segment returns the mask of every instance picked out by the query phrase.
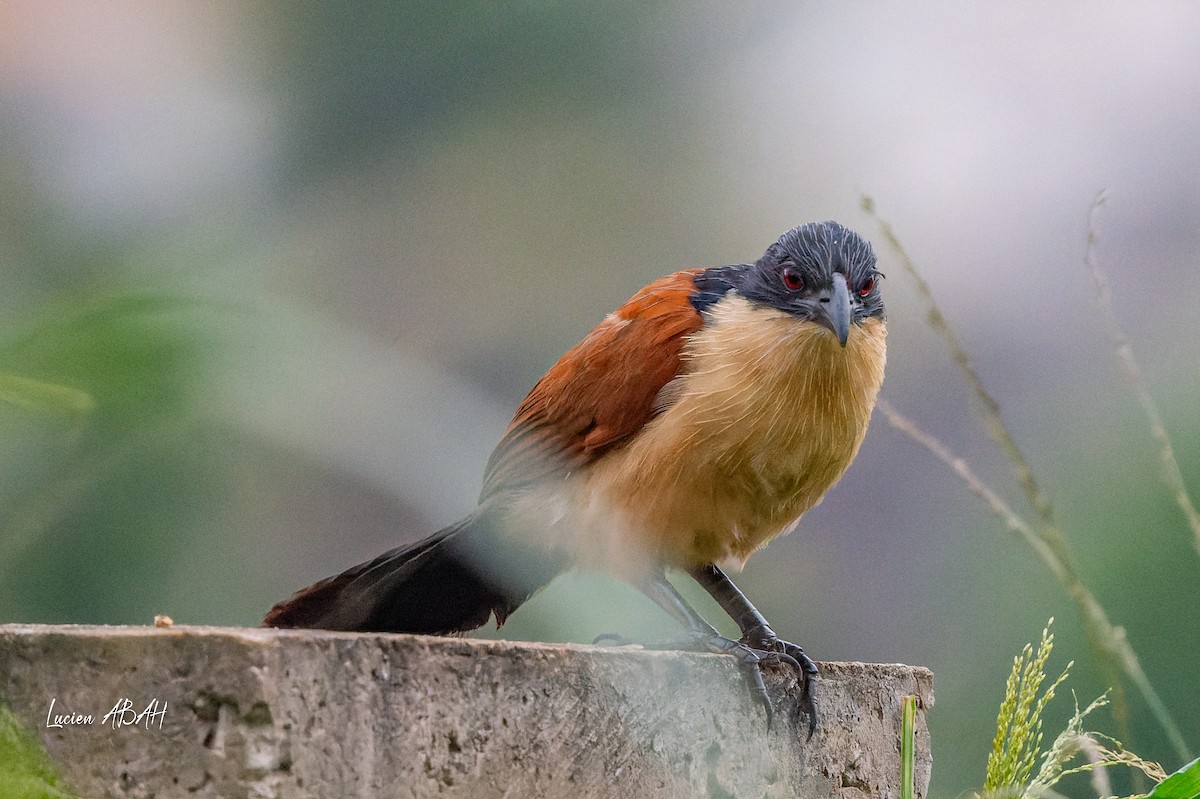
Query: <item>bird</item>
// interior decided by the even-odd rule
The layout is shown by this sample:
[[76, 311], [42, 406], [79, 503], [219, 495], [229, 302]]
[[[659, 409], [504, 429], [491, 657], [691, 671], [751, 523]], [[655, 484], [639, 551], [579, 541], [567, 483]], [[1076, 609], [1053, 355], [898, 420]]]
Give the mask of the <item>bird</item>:
[[[816, 664], [799, 645], [783, 640], [727, 575], [776, 536], [788, 531], [837, 483], [860, 449], [883, 380], [886, 360], [886, 319], [875, 255], [868, 241], [835, 221], [805, 223], [785, 232], [753, 263], [685, 269], [651, 282], [608, 316], [552, 366], [522, 401], [486, 465], [478, 506], [465, 519], [300, 590], [268, 611], [263, 626], [452, 635], [478, 629], [494, 618], [498, 627], [523, 603], [567, 569], [599, 570], [630, 582], [679, 623], [687, 645], [736, 657], [771, 722], [772, 707], [761, 672], [764, 666], [792, 668], [800, 682], [810, 738], [816, 728]], [[741, 638], [728, 639], [687, 603], [666, 575], [681, 571], [702, 586], [739, 627]]]

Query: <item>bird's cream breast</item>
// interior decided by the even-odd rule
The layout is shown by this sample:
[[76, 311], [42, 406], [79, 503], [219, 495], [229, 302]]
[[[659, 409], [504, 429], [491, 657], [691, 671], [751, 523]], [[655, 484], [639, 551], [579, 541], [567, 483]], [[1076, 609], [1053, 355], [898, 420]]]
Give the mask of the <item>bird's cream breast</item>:
[[577, 484], [581, 551], [596, 545], [598, 558], [609, 563], [619, 552], [641, 546], [652, 559], [683, 567], [715, 562], [741, 562], [818, 502], [849, 465], [861, 443], [883, 377], [886, 335], [883, 320], [871, 318], [853, 326], [847, 345], [841, 348], [829, 330], [777, 310], [760, 307], [733, 295], [715, 306], [707, 323], [686, 345], [684, 373], [667, 388], [671, 404], [626, 445], [611, 452], [592, 466]]

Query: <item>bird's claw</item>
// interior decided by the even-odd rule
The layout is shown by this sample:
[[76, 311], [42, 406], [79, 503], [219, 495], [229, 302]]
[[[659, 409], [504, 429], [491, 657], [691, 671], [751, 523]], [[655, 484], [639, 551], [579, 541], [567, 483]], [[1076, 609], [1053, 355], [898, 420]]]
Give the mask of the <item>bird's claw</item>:
[[733, 656], [747, 677], [755, 700], [762, 705], [767, 716], [768, 730], [773, 726], [774, 712], [762, 673], [762, 666], [787, 666], [797, 674], [803, 690], [800, 709], [808, 714], [808, 737], [812, 736], [816, 727], [816, 712], [813, 697], [815, 688], [814, 679], [819, 673], [816, 665], [799, 646], [779, 639], [768, 629], [764, 631], [751, 630], [738, 641], [721, 636], [699, 633], [666, 641], [650, 643], [635, 641], [614, 633], [604, 633], [594, 638], [593, 643], [620, 646], [640, 645], [647, 649], [702, 651]]
[[807, 656], [799, 645], [779, 639], [770, 628], [761, 625], [746, 630], [740, 642], [751, 649], [768, 653], [777, 653], [788, 656], [786, 660], [777, 661], [787, 663], [795, 668], [801, 685], [801, 695], [800, 710], [808, 715], [808, 737], [811, 738], [817, 726], [817, 715], [815, 698], [816, 688], [816, 679], [819, 675], [819, 669], [813, 660]]
[[[762, 673], [762, 666], [785, 666], [795, 670], [798, 675], [805, 675], [810, 667], [815, 671], [815, 667], [799, 647], [789, 644], [793, 651], [798, 652], [803, 660], [797, 658], [782, 646], [783, 642], [775, 641], [779, 646], [767, 647], [755, 645], [757, 640], [733, 640], [722, 636], [698, 633], [687, 637], [682, 647], [677, 644], [669, 648], [682, 648], [730, 655], [735, 659], [750, 682], [750, 687], [755, 700], [762, 705], [767, 717], [768, 730], [773, 726], [774, 712]], [[810, 738], [814, 715], [810, 712]]]

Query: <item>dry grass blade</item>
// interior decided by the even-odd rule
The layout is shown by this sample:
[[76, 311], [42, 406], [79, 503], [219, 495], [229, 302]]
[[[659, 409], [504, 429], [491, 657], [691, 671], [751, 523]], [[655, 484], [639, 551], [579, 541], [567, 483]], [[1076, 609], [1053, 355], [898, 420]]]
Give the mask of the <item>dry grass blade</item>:
[[1113, 308], [1111, 291], [1106, 275], [1099, 267], [1096, 255], [1099, 213], [1108, 198], [1107, 190], [1098, 193], [1089, 211], [1084, 264], [1097, 290], [1097, 302], [1104, 317], [1110, 339], [1115, 347], [1115, 354], [1150, 424], [1152, 437], [1159, 443], [1161, 460], [1163, 465], [1162, 477], [1193, 531], [1195, 549], [1200, 555], [1200, 516], [1188, 492], [1161, 414], [1148, 388], [1127, 336], [1117, 320]]
[[1125, 635], [1124, 629], [1113, 625], [1103, 607], [1082, 581], [1073, 565], [1061, 559], [1059, 550], [1048, 546], [1042, 537], [993, 490], [976, 475], [964, 459], [956, 455], [937, 439], [891, 406], [886, 400], [880, 399], [877, 406], [890, 425], [924, 447], [956, 473], [973, 493], [982, 498], [995, 515], [1029, 544], [1061, 583], [1078, 607], [1090, 645], [1109, 668], [1123, 674], [1139, 691], [1180, 757], [1186, 760], [1189, 756], [1186, 742], [1166, 707], [1149, 681]]
[[1122, 628], [1113, 625], [1099, 602], [1080, 579], [1072, 563], [1063, 561], [1058, 550], [1047, 545], [1043, 538], [993, 490], [976, 475], [964, 459], [956, 455], [937, 439], [891, 406], [886, 400], [880, 399], [877, 406], [890, 425], [924, 447], [956, 473], [973, 493], [982, 498], [994, 514], [1029, 544], [1061, 583], [1078, 607], [1090, 645], [1110, 669], [1122, 673], [1139, 691], [1181, 758], [1188, 759], [1188, 748], [1180, 731], [1146, 675]]
[[919, 272], [890, 224], [877, 215], [872, 198], [863, 197], [861, 203], [863, 210], [876, 221], [884, 238], [915, 285], [919, 294], [927, 305], [927, 320], [931, 327], [946, 340], [953, 359], [960, 369], [969, 385], [984, 407], [986, 426], [989, 434], [998, 444], [1012, 463], [1023, 490], [1040, 518], [1049, 520], [1052, 516], [1050, 504], [1034, 478], [1031, 467], [1002, 421], [999, 404], [982, 383], [957, 335], [936, 303], [931, 289]]
[[[1166, 777], [1161, 766], [1126, 750], [1119, 741], [1098, 733], [1085, 731], [1082, 723], [1093, 711], [1108, 704], [1108, 696], [1102, 695], [1081, 711], [1076, 700], [1074, 712], [1065, 729], [1056, 738], [1045, 752], [1038, 772], [1026, 788], [1025, 795], [1031, 799], [1052, 794], [1054, 786], [1067, 776], [1086, 773], [1092, 776], [1092, 784], [1098, 797], [1113, 797], [1107, 768], [1118, 766], [1137, 770], [1156, 783]], [[1075, 766], [1069, 765], [1081, 754], [1086, 762]]]
[[965, 460], [951, 451], [935, 437], [921, 428], [914, 421], [895, 409], [886, 399], [880, 398], [877, 403], [877, 409], [883, 414], [890, 425], [922, 446], [949, 467], [967, 486], [970, 491], [983, 499], [993, 513], [1011, 530], [1019, 534], [1035, 551], [1058, 578], [1065, 581], [1070, 577], [1068, 571], [1055, 552], [1047, 546], [1030, 525], [1018, 514], [993, 490], [976, 475]]
[[[996, 401], [982, 384], [956, 334], [939, 308], [928, 284], [921, 276], [890, 225], [879, 217], [870, 198], [862, 197], [862, 209], [878, 223], [884, 239], [893, 250], [928, 306], [928, 322], [946, 341], [956, 364], [983, 405], [988, 432], [1009, 458], [1026, 498], [1037, 514], [1040, 523], [1036, 529], [1022, 522], [1024, 529], [1016, 528], [1048, 565], [1079, 608], [1084, 630], [1091, 646], [1107, 669], [1114, 686], [1113, 713], [1123, 734], [1128, 735], [1129, 709], [1118, 677], [1122, 673], [1140, 692], [1181, 758], [1188, 759], [1188, 747], [1169, 712], [1151, 685], [1122, 629], [1112, 624], [1102, 606], [1082, 581], [1066, 539], [1054, 520], [1051, 506], [1034, 478], [1031, 468], [1004, 423]], [[994, 492], [989, 492], [999, 506], [982, 494], [994, 511], [1007, 507]], [[1008, 514], [997, 513], [1011, 528], [1018, 517], [1008, 509]], [[954, 459], [941, 458], [961, 475], [966, 468], [958, 469]], [[968, 481], [974, 492], [980, 492]], [[975, 486], [984, 485], [976, 479]]]

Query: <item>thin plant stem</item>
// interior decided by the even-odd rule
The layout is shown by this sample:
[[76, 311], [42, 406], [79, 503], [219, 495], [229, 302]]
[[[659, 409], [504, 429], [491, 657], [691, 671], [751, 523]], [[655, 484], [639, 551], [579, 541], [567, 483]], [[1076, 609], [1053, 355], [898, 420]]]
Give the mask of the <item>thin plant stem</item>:
[[981, 402], [985, 411], [984, 416], [988, 433], [1010, 459], [1016, 472], [1022, 488], [1039, 517], [1049, 519], [1052, 515], [1051, 506], [1034, 477], [1031, 467], [1002, 421], [999, 404], [985, 387], [974, 369], [963, 345], [937, 304], [930, 287], [918, 270], [890, 224], [877, 215], [872, 198], [862, 197], [862, 209], [876, 221], [885, 240], [916, 287], [927, 308], [927, 322], [947, 343], [954, 361], [962, 372], [969, 386]]
[[918, 697], [914, 695], [906, 695], [902, 700], [901, 747], [901, 786], [900, 793], [901, 799], [914, 799], [915, 733], [915, 719]]
[[1063, 585], [1068, 594], [1077, 604], [1089, 642], [1107, 664], [1120, 670], [1139, 691], [1182, 759], [1188, 759], [1188, 747], [1166, 707], [1149, 681], [1122, 628], [1112, 625], [1100, 603], [1081, 580], [1072, 564], [1061, 560], [1057, 549], [1048, 546], [1034, 528], [976, 475], [967, 462], [881, 398], [876, 404], [891, 426], [921, 445], [958, 475], [972, 492], [983, 499], [993, 513], [1026, 541]]
[[[1112, 624], [1102, 606], [1082, 581], [1066, 539], [1054, 519], [1051, 506], [1034, 477], [1030, 466], [1002, 419], [998, 403], [982, 383], [957, 335], [938, 306], [930, 288], [903, 247], [891, 225], [877, 215], [872, 198], [862, 197], [862, 209], [877, 222], [884, 238], [916, 285], [919, 293], [926, 303], [929, 324], [947, 343], [953, 359], [983, 406], [987, 430], [1009, 458], [1027, 500], [1036, 512], [1039, 522], [1037, 528], [1029, 528], [1041, 545], [1035, 547], [1078, 607], [1088, 641], [1108, 671], [1114, 686], [1112, 710], [1122, 735], [1129, 737], [1129, 707], [1117, 676], [1122, 673], [1137, 687], [1180, 757], [1186, 760], [1189, 756], [1188, 748], [1175, 722], [1151, 685], [1126, 637], [1123, 629]], [[1047, 560], [1046, 552], [1052, 553], [1054, 557]]]
[[1019, 534], [1034, 550], [1060, 581], [1068, 581], [1071, 576], [1054, 551], [1046, 545], [1030, 524], [1019, 515], [993, 490], [978, 477], [963, 458], [955, 454], [931, 434], [925, 431], [909, 418], [897, 410], [885, 398], [879, 398], [876, 406], [891, 426], [925, 448], [946, 465], [964, 482], [970, 491], [982, 499], [993, 513], [1011, 530]]
[[1084, 264], [1094, 284], [1097, 294], [1097, 302], [1104, 317], [1110, 339], [1115, 348], [1115, 354], [1130, 385], [1150, 424], [1151, 434], [1159, 445], [1159, 453], [1163, 466], [1161, 476], [1192, 530], [1196, 550], [1200, 555], [1200, 515], [1187, 490], [1172, 444], [1156, 402], [1151, 395], [1127, 335], [1117, 320], [1113, 308], [1111, 288], [1105, 273], [1099, 268], [1097, 254], [1099, 215], [1109, 196], [1106, 189], [1097, 194], [1089, 210]]

